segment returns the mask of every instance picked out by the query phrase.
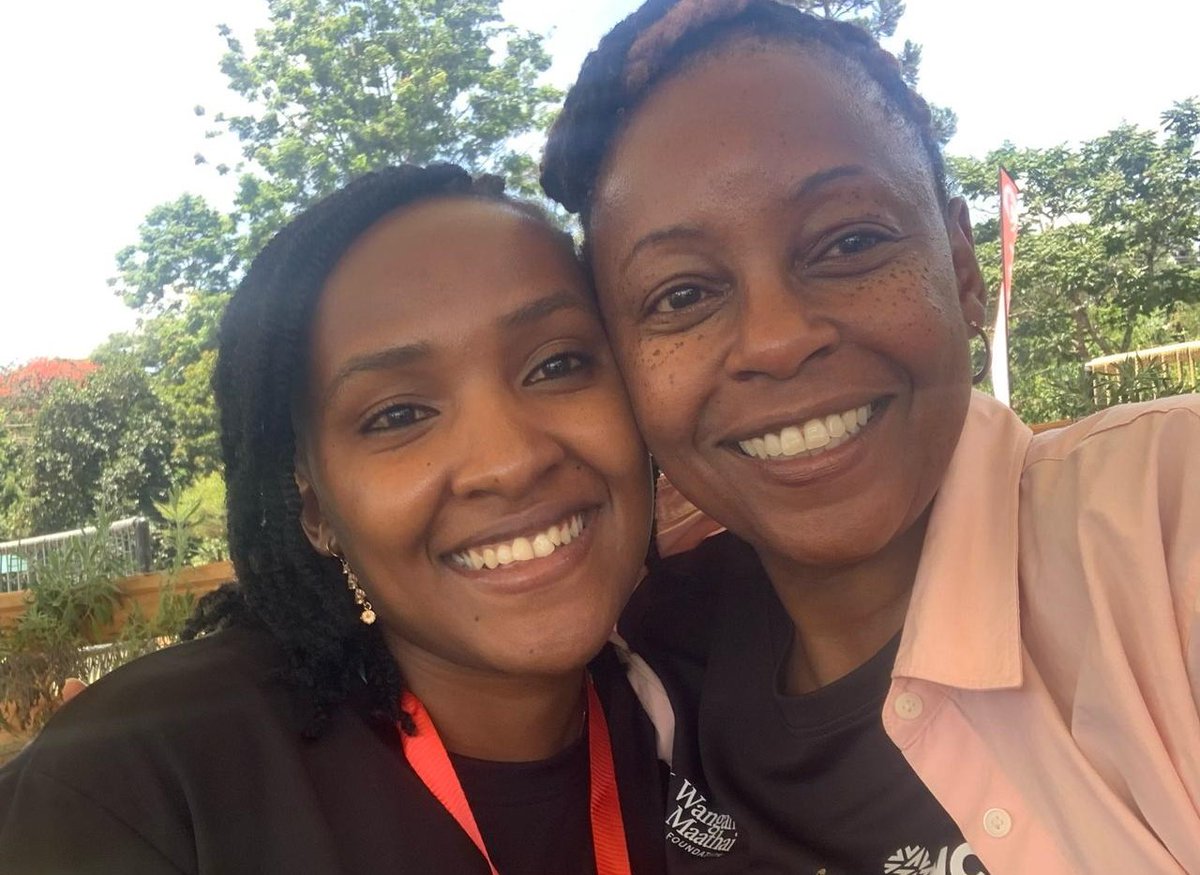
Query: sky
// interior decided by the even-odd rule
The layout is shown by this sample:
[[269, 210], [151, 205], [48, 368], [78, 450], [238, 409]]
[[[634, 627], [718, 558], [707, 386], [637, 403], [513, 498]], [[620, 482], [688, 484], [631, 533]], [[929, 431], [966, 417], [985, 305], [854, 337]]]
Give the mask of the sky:
[[[117, 251], [136, 240], [138, 224], [152, 207], [187, 192], [202, 194], [220, 207], [230, 205], [230, 183], [211, 168], [234, 152], [205, 139], [206, 120], [194, 114], [198, 104], [212, 112], [237, 108], [217, 65], [224, 49], [215, 25], [225, 22], [248, 46], [266, 18], [265, 0], [66, 0], [51, 7], [27, 2], [6, 7], [5, 47], [0, 54], [0, 169], [0, 368], [41, 356], [84, 357], [110, 333], [134, 327], [135, 317], [107, 287]], [[1045, 146], [1090, 139], [1125, 121], [1152, 127], [1170, 103], [1200, 93], [1196, 37], [1200, 30], [1200, 4], [1190, 0], [1149, 0], [1141, 7], [1090, 0], [908, 0], [895, 45], [907, 38], [923, 45], [920, 89], [927, 99], [956, 110], [959, 124], [948, 153], [981, 155], [1008, 139], [1019, 146]], [[547, 78], [563, 88], [571, 83], [582, 59], [609, 27], [637, 6], [637, 0], [504, 0], [505, 15], [515, 24], [544, 33], [554, 62]], [[210, 162], [197, 167], [192, 157], [202, 150]]]

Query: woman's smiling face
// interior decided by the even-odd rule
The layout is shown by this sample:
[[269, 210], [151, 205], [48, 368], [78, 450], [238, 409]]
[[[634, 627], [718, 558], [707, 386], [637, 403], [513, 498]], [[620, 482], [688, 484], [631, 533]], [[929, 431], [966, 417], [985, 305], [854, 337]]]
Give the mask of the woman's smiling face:
[[871, 556], [918, 519], [938, 488], [962, 425], [970, 390], [967, 320], [983, 321], [982, 286], [962, 203], [941, 207], [916, 137], [884, 104], [870, 80], [816, 50], [744, 39], [727, 45], [656, 86], [614, 142], [593, 192], [588, 239], [605, 320], [647, 444], [671, 480], [703, 510], [766, 553], [805, 564], [840, 565]]
[[492, 201], [464, 197], [439, 199], [402, 208], [376, 223], [345, 253], [324, 285], [313, 324], [309, 385], [298, 469], [305, 529], [314, 545], [344, 554], [361, 579], [403, 669], [407, 656], [475, 671], [520, 675], [576, 671], [602, 646], [635, 582], [647, 545], [650, 509], [648, 459], [579, 267], [563, 237], [513, 207]]

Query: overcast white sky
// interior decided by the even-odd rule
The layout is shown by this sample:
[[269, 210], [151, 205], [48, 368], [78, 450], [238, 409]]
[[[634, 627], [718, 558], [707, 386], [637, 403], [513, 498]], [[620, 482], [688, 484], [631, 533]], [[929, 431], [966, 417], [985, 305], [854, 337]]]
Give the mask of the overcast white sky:
[[[150, 208], [189, 190], [226, 205], [229, 187], [209, 166], [194, 166], [196, 151], [216, 154], [192, 108], [200, 103], [213, 112], [232, 104], [217, 66], [223, 47], [214, 26], [224, 21], [249, 45], [254, 28], [265, 22], [265, 3], [256, 0], [67, 0], [55, 5], [15, 3], [5, 9], [4, 47], [0, 54], [0, 167], [4, 169], [0, 214], [0, 367], [39, 356], [83, 357], [111, 332], [132, 326], [133, 316], [104, 284], [114, 272], [113, 254], [136, 238], [137, 225]], [[979, 155], [1008, 139], [1025, 147], [1093, 138], [1125, 120], [1151, 126], [1171, 102], [1200, 93], [1200, 4], [1191, 0], [1151, 0], [1141, 7], [1087, 0], [909, 0], [899, 35], [924, 44], [920, 87], [926, 97], [959, 113], [959, 132], [948, 151]], [[559, 85], [569, 85], [584, 55], [613, 23], [637, 6], [636, 0], [504, 0], [508, 17], [519, 25], [552, 32], [548, 45], [556, 62], [549, 76]]]

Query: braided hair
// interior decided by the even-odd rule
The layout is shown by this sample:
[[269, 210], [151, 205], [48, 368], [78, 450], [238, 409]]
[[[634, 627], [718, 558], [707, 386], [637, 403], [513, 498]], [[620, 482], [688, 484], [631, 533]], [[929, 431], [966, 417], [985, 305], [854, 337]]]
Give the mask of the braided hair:
[[642, 6], [614, 27], [587, 58], [550, 133], [542, 163], [541, 182], [546, 194], [574, 213], [579, 213], [587, 230], [593, 190], [603, 162], [623, 124], [657, 84], [681, 69], [689, 60], [714, 51], [738, 37], [751, 36], [778, 43], [818, 46], [860, 69], [881, 88], [885, 103], [915, 134], [927, 159], [939, 201], [944, 207], [948, 199], [944, 164], [928, 104], [905, 82], [899, 63], [862, 28], [849, 23], [815, 16], [778, 0], [646, 0]]
[[471, 196], [498, 200], [549, 223], [537, 207], [505, 197], [499, 177], [473, 178], [458, 166], [443, 164], [425, 168], [406, 164], [369, 173], [311, 207], [280, 231], [257, 257], [230, 302], [221, 324], [214, 387], [220, 413], [221, 445], [227, 484], [229, 546], [238, 581], [202, 598], [184, 633], [188, 638], [229, 625], [252, 624], [267, 628], [289, 656], [286, 678], [311, 693], [315, 711], [306, 734], [318, 735], [334, 706], [365, 685], [365, 700], [370, 714], [401, 722], [411, 732], [411, 720], [397, 708], [403, 682], [378, 625], [364, 625], [344, 582], [339, 561], [316, 552], [301, 527], [301, 498], [294, 478], [297, 441], [302, 438], [311, 328], [320, 292], [336, 263], [358, 237], [395, 208], [440, 196]]

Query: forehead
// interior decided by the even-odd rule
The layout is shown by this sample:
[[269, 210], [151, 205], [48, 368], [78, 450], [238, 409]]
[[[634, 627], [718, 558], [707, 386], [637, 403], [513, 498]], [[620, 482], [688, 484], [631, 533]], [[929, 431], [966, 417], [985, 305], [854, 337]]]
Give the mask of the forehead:
[[859, 166], [881, 184], [911, 190], [910, 197], [925, 197], [936, 210], [932, 179], [916, 134], [887, 104], [879, 86], [853, 63], [822, 47], [744, 38], [702, 55], [654, 87], [619, 134], [599, 174], [593, 200], [592, 231], [601, 230], [605, 217], [619, 212], [622, 227], [632, 219], [640, 226], [685, 221], [681, 212], [701, 212], [707, 208], [720, 215], [730, 203], [780, 198], [810, 175], [841, 166]]
[[401, 208], [377, 222], [348, 249], [329, 276], [321, 292], [313, 331], [317, 348], [345, 350], [393, 343], [422, 334], [421, 340], [437, 340], [436, 335], [462, 334], [467, 327], [485, 322], [528, 299], [563, 289], [586, 293], [576, 258], [564, 239], [541, 222], [506, 204], [474, 198], [446, 198]]
[[506, 203], [471, 197], [441, 198], [399, 208], [376, 222], [347, 249], [327, 278], [321, 299], [352, 298], [368, 294], [370, 289], [379, 289], [384, 296], [408, 298], [431, 286], [446, 290], [454, 288], [485, 298], [489, 280], [518, 278], [575, 269], [574, 256], [562, 238], [540, 221]]

